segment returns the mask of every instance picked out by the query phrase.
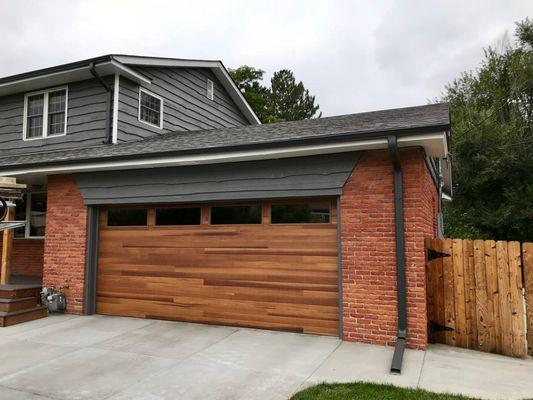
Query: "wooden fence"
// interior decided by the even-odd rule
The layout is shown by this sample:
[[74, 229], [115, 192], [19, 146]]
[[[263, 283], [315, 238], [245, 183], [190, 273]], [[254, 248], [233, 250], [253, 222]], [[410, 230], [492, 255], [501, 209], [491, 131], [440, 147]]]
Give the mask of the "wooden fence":
[[449, 345], [518, 357], [525, 357], [527, 353], [533, 356], [533, 243], [452, 239], [426, 239], [426, 284], [430, 342], [444, 343]]

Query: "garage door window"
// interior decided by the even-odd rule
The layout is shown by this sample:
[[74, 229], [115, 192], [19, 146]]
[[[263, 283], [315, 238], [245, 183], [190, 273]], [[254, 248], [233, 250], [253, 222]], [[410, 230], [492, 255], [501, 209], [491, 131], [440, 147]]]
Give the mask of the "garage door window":
[[223, 206], [211, 207], [211, 224], [261, 224], [262, 216], [262, 207], [259, 205], [244, 205], [240, 206]]
[[273, 204], [271, 207], [271, 221], [273, 224], [280, 223], [330, 223], [330, 207], [328, 202], [310, 202], [309, 203], [291, 204]]
[[127, 210], [109, 210], [107, 214], [107, 226], [147, 226], [147, 209], [129, 209]]
[[155, 215], [156, 213], [155, 225], [160, 226], [190, 225], [200, 225], [201, 221], [201, 208], [196, 207], [194, 208], [166, 208], [156, 209]]

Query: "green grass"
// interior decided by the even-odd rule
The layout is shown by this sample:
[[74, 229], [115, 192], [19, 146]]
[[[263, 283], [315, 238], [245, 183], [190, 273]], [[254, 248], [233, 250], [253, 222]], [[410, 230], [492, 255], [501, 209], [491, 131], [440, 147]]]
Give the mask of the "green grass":
[[419, 389], [411, 389], [401, 388], [390, 385], [383, 385], [370, 383], [354, 382], [356, 383], [338, 384], [320, 384], [306, 389], [294, 395], [290, 400], [394, 400], [398, 399], [405, 400], [472, 400], [474, 399], [462, 396], [443, 394], [438, 394]]

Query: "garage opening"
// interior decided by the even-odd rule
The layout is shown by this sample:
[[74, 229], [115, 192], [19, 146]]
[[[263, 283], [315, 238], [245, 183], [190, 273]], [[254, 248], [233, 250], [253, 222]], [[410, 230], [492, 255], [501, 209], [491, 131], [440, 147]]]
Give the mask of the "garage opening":
[[103, 314], [240, 326], [321, 334], [338, 335], [338, 280], [337, 213], [335, 198], [312, 198], [308, 199], [201, 204], [113, 206], [100, 208], [97, 292], [96, 312]]

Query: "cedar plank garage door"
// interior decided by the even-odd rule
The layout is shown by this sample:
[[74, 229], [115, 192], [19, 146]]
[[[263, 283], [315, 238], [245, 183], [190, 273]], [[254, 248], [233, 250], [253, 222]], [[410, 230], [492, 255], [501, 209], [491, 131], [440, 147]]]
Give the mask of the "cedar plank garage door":
[[97, 299], [97, 312], [103, 314], [252, 327], [334, 335], [338, 334], [337, 218], [334, 199], [326, 202], [330, 207], [329, 223], [272, 224], [270, 220], [271, 203], [260, 203], [262, 224], [253, 225], [215, 225], [210, 223], [210, 206], [201, 205], [201, 225], [155, 226], [155, 206], [122, 207], [121, 209], [147, 209], [147, 226], [107, 226], [107, 211], [116, 207], [101, 210], [98, 264]]

